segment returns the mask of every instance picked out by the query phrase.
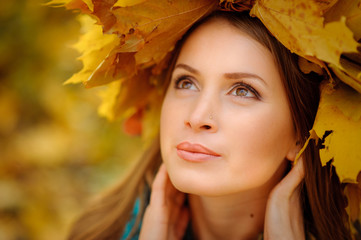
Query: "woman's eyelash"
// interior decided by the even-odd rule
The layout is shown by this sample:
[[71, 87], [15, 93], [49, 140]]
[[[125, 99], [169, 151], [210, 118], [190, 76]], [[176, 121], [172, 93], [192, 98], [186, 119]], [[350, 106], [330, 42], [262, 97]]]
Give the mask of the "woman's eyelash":
[[176, 77], [174, 84], [174, 87], [177, 89], [184, 89], [184, 87], [180, 87], [180, 85], [184, 80], [188, 81], [189, 84], [194, 84], [193, 81], [192, 81], [190, 76], [186, 75], [181, 75], [183, 76]]
[[240, 87], [242, 87], [248, 90], [256, 96], [256, 98], [260, 99], [261, 97], [261, 96], [256, 89], [251, 86], [250, 84], [243, 82], [237, 82], [232, 89], [232, 91], [237, 88]]

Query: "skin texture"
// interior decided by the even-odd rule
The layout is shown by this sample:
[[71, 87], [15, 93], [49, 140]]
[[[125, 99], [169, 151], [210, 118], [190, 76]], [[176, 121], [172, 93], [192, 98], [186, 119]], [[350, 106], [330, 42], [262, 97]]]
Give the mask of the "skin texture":
[[[299, 200], [299, 184], [303, 178], [303, 166], [301, 160], [284, 179], [287, 161], [293, 161], [299, 149], [285, 90], [272, 55], [267, 49], [244, 33], [224, 20], [214, 19], [201, 25], [188, 38], [181, 49], [163, 105], [161, 117], [161, 151], [164, 162], [157, 175], [153, 185], [150, 203], [145, 212], [140, 239], [181, 239], [190, 216], [192, 220], [192, 228], [197, 239], [254, 239], [263, 231], [266, 239], [304, 239], [302, 215]], [[189, 150], [179, 149], [180, 143], [197, 144], [212, 150], [213, 154], [195, 154]], [[188, 209], [182, 204], [187, 193], [189, 204]]]

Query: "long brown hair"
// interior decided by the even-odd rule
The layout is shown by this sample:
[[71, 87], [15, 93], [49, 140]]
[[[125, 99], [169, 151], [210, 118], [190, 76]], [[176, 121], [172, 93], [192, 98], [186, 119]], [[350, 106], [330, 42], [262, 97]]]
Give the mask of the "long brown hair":
[[[215, 12], [192, 27], [179, 43], [168, 71], [172, 72], [174, 63], [182, 43], [195, 28], [211, 18], [222, 18], [241, 30], [270, 50], [275, 58], [289, 100], [289, 104], [295, 128], [302, 146], [309, 136], [309, 131], [312, 127], [318, 107], [320, 95], [319, 90], [319, 84], [324, 77], [313, 73], [306, 74], [299, 70], [298, 61], [299, 57], [292, 53], [273, 37], [259, 20], [255, 18], [251, 18], [247, 12], [242, 13], [226, 12]], [[92, 203], [74, 225], [68, 239], [75, 240], [82, 240], [119, 239], [128, 220], [136, 198], [142, 197], [143, 209], [146, 201], [144, 196], [145, 188], [149, 186], [161, 161], [159, 154], [159, 143], [157, 139], [152, 147], [145, 153], [143, 158], [136, 162], [132, 168], [119, 184]], [[310, 233], [317, 239], [325, 240], [336, 239], [352, 239], [348, 225], [348, 217], [345, 211], [346, 203], [342, 186], [331, 162], [322, 168], [318, 150], [319, 148], [312, 139], [303, 154], [305, 170], [305, 177], [302, 190], [302, 197], [306, 232]], [[138, 219], [140, 221], [142, 214], [140, 213]]]

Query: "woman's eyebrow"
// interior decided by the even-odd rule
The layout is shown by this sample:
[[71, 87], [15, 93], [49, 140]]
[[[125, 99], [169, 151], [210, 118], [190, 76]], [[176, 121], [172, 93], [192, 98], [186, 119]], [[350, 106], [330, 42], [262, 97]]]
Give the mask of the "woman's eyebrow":
[[185, 69], [186, 70], [194, 74], [199, 75], [199, 71], [190, 66], [186, 64], [185, 64], [180, 63], [176, 65], [174, 69], [179, 68]]
[[[244, 72], [235, 72], [233, 73], [224, 73], [224, 77], [228, 79], [238, 79], [251, 78], [256, 79], [263, 83], [263, 84], [267, 86], [267, 84], [265, 80], [258, 75], [256, 74]], [[176, 65], [174, 69], [179, 68], [186, 70], [194, 74], [199, 75], [199, 71], [196, 69], [186, 64], [180, 63]]]
[[263, 84], [267, 86], [267, 84], [265, 80], [258, 75], [256, 74], [244, 72], [236, 72], [232, 73], [225, 73], [224, 76], [225, 78], [230, 79], [235, 79], [252, 78], [258, 80], [263, 83]]

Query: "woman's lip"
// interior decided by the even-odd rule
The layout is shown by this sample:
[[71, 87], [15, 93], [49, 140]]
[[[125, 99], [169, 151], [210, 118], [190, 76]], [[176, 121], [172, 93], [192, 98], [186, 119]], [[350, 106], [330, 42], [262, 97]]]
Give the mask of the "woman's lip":
[[221, 155], [199, 144], [194, 144], [187, 142], [183, 142], [179, 144], [178, 144], [176, 148], [177, 148], [177, 153], [181, 158], [189, 161], [198, 162], [209, 160], [213, 159], [217, 157], [220, 157]]

